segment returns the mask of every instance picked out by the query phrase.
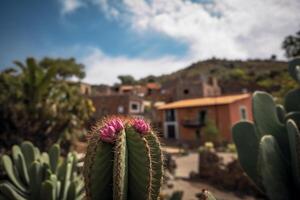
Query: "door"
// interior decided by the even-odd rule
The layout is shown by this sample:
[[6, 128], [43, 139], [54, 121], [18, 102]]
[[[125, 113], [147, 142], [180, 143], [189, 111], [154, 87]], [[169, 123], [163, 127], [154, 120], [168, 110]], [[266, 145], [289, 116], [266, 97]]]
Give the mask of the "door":
[[176, 120], [176, 113], [174, 109], [169, 109], [171, 110], [166, 110], [165, 113], [164, 130], [164, 137], [170, 139], [178, 139], [177, 121]]
[[166, 129], [167, 133], [167, 138], [171, 139], [175, 139], [176, 137], [176, 128], [174, 124], [168, 124], [167, 127], [167, 131]]

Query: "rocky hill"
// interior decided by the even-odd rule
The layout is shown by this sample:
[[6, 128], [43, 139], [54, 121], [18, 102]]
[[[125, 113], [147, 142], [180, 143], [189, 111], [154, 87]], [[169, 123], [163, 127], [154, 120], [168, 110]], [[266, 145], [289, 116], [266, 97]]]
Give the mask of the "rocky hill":
[[284, 89], [282, 83], [289, 82], [290, 86], [292, 79], [288, 77], [287, 68], [287, 61], [267, 60], [245, 60], [247, 61], [237, 60], [211, 59], [209, 60], [201, 61], [193, 64], [183, 69], [170, 74], [159, 76], [152, 76], [146, 77], [140, 80], [141, 82], [156, 81], [164, 85], [179, 79], [186, 80], [191, 80], [198, 76], [214, 76], [218, 78], [223, 94], [236, 93], [247, 90], [247, 91], [264, 90], [274, 93], [279, 92]]

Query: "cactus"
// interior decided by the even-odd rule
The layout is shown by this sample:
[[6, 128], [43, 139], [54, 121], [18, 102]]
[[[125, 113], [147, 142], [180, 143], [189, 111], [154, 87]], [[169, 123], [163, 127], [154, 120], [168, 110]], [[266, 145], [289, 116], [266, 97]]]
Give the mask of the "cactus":
[[56, 144], [51, 147], [48, 154], [47, 152], [40, 153], [39, 149], [34, 146], [31, 142], [25, 141], [19, 146], [15, 144], [12, 148], [12, 156], [4, 155], [1, 158], [1, 165], [8, 179], [0, 182], [0, 199], [21, 200], [47, 199], [54, 200], [83, 199], [84, 190], [82, 177], [77, 172], [77, 162], [76, 155], [70, 152], [67, 157], [63, 160], [60, 157], [60, 147]]
[[87, 151], [84, 163], [84, 171], [83, 169], [85, 183], [86, 195], [87, 199], [95, 200], [100, 199], [113, 199], [118, 200], [133, 199], [146, 200], [150, 199], [154, 200], [158, 199], [163, 173], [163, 162], [160, 144], [157, 136], [151, 129], [150, 125], [142, 119], [138, 118], [133, 119], [129, 118], [125, 118], [111, 117], [100, 122], [94, 127], [90, 134]]
[[[299, 130], [300, 120], [300, 89], [294, 89], [285, 96], [285, 101], [284, 106], [280, 105], [276, 105], [271, 95], [264, 92], [255, 92], [253, 95], [253, 111], [254, 123], [245, 121], [237, 123], [232, 129], [233, 139], [236, 145], [240, 163], [246, 173], [250, 178], [267, 197], [272, 200], [283, 199], [299, 199], [300, 195], [300, 134]], [[296, 81], [300, 83], [300, 57], [289, 63], [289, 71], [291, 75]]]

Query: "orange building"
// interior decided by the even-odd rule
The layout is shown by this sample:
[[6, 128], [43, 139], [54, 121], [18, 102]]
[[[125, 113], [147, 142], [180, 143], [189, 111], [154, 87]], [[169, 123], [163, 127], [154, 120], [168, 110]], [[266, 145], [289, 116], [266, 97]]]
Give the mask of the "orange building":
[[158, 107], [158, 120], [162, 126], [164, 138], [179, 140], [183, 142], [202, 143], [201, 139], [203, 134], [202, 133], [207, 121], [210, 120], [215, 122], [216, 126], [221, 134], [224, 141], [231, 142], [231, 127], [237, 122], [241, 120], [248, 120], [252, 121], [252, 113], [251, 94], [239, 94], [235, 95], [214, 97], [208, 97], [182, 100], [162, 105]]

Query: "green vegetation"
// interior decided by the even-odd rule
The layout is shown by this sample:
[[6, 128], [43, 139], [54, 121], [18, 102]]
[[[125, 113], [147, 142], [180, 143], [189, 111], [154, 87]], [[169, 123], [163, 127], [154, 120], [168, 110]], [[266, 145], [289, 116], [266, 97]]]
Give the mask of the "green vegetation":
[[289, 58], [293, 58], [299, 56], [300, 56], [300, 31], [294, 35], [290, 35], [286, 37], [282, 45], [283, 48], [286, 52], [286, 56]]
[[53, 145], [50, 149], [48, 153], [44, 152], [41, 153], [38, 148], [31, 143], [26, 141], [19, 146], [15, 144], [12, 148], [12, 156], [4, 155], [1, 158], [1, 167], [7, 177], [0, 181], [0, 199], [21, 200], [33, 200], [37, 199], [58, 200], [79, 200], [84, 198], [84, 186], [82, 178], [78, 173], [77, 160], [75, 153], [68, 153], [67, 157], [63, 159], [60, 156], [60, 148], [58, 144]]
[[32, 58], [28, 58], [25, 64], [19, 62], [15, 62], [17, 68], [10, 68], [5, 70], [0, 73], [0, 147], [8, 148], [13, 144], [20, 143], [23, 139], [33, 141], [41, 150], [46, 149], [54, 143], [60, 141], [67, 145], [69, 140], [77, 134], [81, 133], [86, 121], [90, 118], [93, 108], [92, 103], [85, 97], [81, 95], [79, 83], [68, 81], [71, 78], [84, 78], [83, 66], [76, 63], [74, 59], [54, 59], [46, 58], [38, 62]]
[[137, 82], [136, 81], [133, 76], [129, 75], [119, 75], [118, 78], [120, 81], [122, 85], [133, 85]]
[[203, 131], [204, 131], [204, 135], [205, 141], [210, 142], [216, 143], [220, 143], [221, 141], [221, 135], [217, 127], [215, 122], [211, 120], [208, 120], [206, 123], [206, 124]]
[[[285, 199], [298, 199], [300, 195], [300, 154], [299, 150], [300, 146], [300, 134], [299, 130], [300, 120], [300, 91], [298, 86], [286, 94], [284, 101], [284, 106], [280, 105], [276, 105], [272, 96], [264, 92], [256, 92], [253, 96], [253, 107], [254, 123], [246, 122], [240, 122], [233, 127], [233, 138], [236, 145], [240, 163], [247, 174], [253, 181], [261, 191], [265, 193], [270, 200]], [[289, 71], [292, 78], [299, 84], [300, 82], [300, 60], [299, 58], [289, 62]]]

